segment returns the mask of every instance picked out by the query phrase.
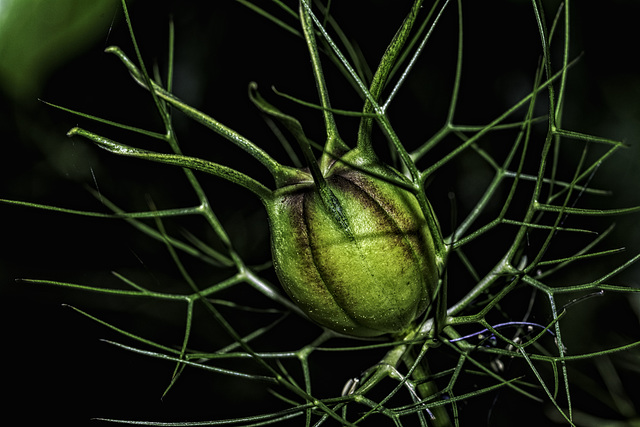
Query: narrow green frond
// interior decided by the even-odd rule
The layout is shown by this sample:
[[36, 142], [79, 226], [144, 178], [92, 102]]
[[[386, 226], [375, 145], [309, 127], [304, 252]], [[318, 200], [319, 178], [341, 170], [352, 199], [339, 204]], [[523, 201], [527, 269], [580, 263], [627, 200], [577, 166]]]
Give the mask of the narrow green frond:
[[610, 145], [621, 148], [628, 148], [628, 145], [618, 141], [612, 139], [599, 137], [591, 135], [578, 132], [565, 130], [561, 129], [555, 129], [554, 134], [558, 135], [558, 136], [581, 141], [593, 143], [598, 143]]
[[80, 128], [73, 128], [68, 132], [68, 136], [72, 136], [77, 135], [82, 136], [92, 141], [102, 148], [115, 154], [143, 159], [160, 163], [178, 166], [189, 169], [208, 173], [212, 175], [217, 176], [249, 190], [259, 197], [263, 201], [268, 199], [271, 194], [271, 190], [252, 178], [232, 168], [198, 158], [174, 154], [166, 154], [139, 149], [122, 144]]
[[629, 207], [625, 208], [601, 209], [592, 209], [563, 206], [553, 205], [542, 203], [537, 203], [535, 206], [536, 210], [544, 212], [550, 212], [561, 213], [569, 215], [599, 216], [608, 216], [623, 215], [640, 212], [640, 206]]
[[333, 108], [327, 108], [320, 105], [305, 101], [279, 91], [274, 87], [272, 87], [273, 92], [278, 95], [295, 103], [306, 107], [322, 111], [327, 110], [337, 115], [340, 115], [354, 117], [362, 117], [375, 118], [378, 116], [376, 114], [372, 113], [367, 114], [360, 111], [354, 111], [344, 110]]
[[[245, 6], [268, 20], [272, 22], [277, 26], [294, 35], [298, 37], [302, 37], [301, 32], [297, 29], [287, 24], [282, 20], [276, 17], [272, 14], [268, 12], [264, 9], [250, 1], [246, 0], [235, 0], [239, 3]], [[279, 4], [294, 17], [296, 17], [295, 12], [281, 3], [277, 2]]]
[[215, 373], [230, 376], [240, 379], [252, 381], [264, 382], [273, 384], [278, 383], [276, 379], [270, 376], [249, 374], [242, 372], [203, 364], [182, 359], [168, 354], [145, 350], [109, 340], [101, 340], [104, 342], [128, 351], [150, 357], [177, 363]]
[[118, 128], [126, 130], [146, 136], [156, 139], [166, 141], [166, 135], [151, 131], [123, 124], [74, 110], [61, 106], [45, 101], [41, 101], [46, 104], [50, 106], [84, 118], [109, 125]]
[[128, 290], [105, 288], [84, 285], [73, 283], [49, 280], [20, 278], [18, 282], [57, 286], [84, 291], [121, 296], [132, 297], [141, 297], [165, 300], [184, 301], [189, 300], [187, 295], [164, 293], [146, 290]]
[[67, 306], [78, 313], [90, 319], [95, 322], [100, 324], [124, 336], [140, 343], [167, 353], [179, 354], [179, 352], [171, 347], [165, 346], [129, 332], [117, 327], [112, 324], [91, 315], [84, 311], [72, 306]]
[[575, 255], [575, 256], [558, 259], [537, 262], [539, 263], [535, 264], [539, 267], [549, 265], [561, 264], [565, 264], [570, 262], [582, 260], [596, 257], [600, 257], [614, 254], [622, 252], [626, 249], [623, 248], [617, 248], [619, 249], [614, 249], [592, 253], [583, 254]]

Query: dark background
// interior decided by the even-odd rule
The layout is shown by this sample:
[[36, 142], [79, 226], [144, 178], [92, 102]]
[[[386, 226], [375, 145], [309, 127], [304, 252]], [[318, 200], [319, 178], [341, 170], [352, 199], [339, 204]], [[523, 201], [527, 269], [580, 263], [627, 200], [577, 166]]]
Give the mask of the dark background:
[[[161, 401], [161, 395], [169, 381], [173, 365], [125, 352], [99, 340], [119, 336], [62, 305], [68, 304], [164, 342], [180, 342], [181, 311], [136, 301], [19, 282], [18, 278], [48, 279], [103, 286], [119, 286], [109, 271], [125, 272], [145, 283], [181, 285], [161, 244], [137, 235], [124, 223], [0, 205], [2, 224], [0, 252], [0, 295], [1, 299], [5, 398], [5, 420], [15, 417], [32, 426], [56, 423], [88, 425], [90, 417], [181, 420], [211, 419], [244, 414], [229, 399], [240, 386], [218, 376], [191, 372]], [[161, 127], [147, 93], [135, 84], [115, 57], [102, 53], [105, 47], [118, 44], [131, 56], [133, 52], [119, 5], [113, 1], [84, 37], [76, 36], [79, 45], [56, 51], [56, 60], [43, 64], [42, 78], [26, 93], [15, 94], [6, 80], [0, 95], [0, 197], [88, 210], [103, 209], [85, 189], [86, 184], [130, 210], [146, 210], [148, 195], [163, 209], [195, 203], [179, 171], [107, 154], [81, 139], [64, 136], [76, 124], [131, 145], [154, 148], [154, 142], [65, 113], [41, 103], [39, 99], [117, 121], [160, 131]], [[312, 102], [316, 94], [303, 42], [232, 0], [214, 2], [132, 1], [130, 11], [145, 60], [166, 66], [168, 17], [173, 16], [176, 28], [175, 94], [256, 142], [279, 159], [286, 158], [246, 95], [248, 82], [257, 81], [263, 95], [300, 119], [310, 137], [322, 142], [322, 122], [318, 114], [282, 100], [270, 92], [269, 86]], [[636, 60], [638, 2], [618, 0], [596, 6], [572, 2], [572, 55], [585, 54], [570, 72], [564, 123], [566, 128], [625, 141], [630, 148], [602, 167], [593, 181], [595, 187], [613, 189], [613, 195], [600, 202], [605, 207], [638, 205], [640, 104], [640, 67]], [[465, 4], [465, 68], [458, 113], [459, 123], [482, 124], [496, 116], [527, 91], [541, 50], [530, 4], [523, 0]], [[456, 18], [453, 6], [445, 15], [408, 84], [389, 113], [402, 139], [417, 145], [439, 129], [446, 115], [455, 57]], [[252, 263], [267, 261], [268, 236], [261, 206], [252, 196], [220, 181], [203, 178], [204, 187], [216, 194], [216, 210], [241, 252]], [[371, 63], [376, 62], [411, 2], [354, 1], [333, 6], [344, 31], [356, 40]], [[176, 115], [176, 125], [184, 151], [240, 168], [268, 184], [269, 177], [258, 164], [205, 128]], [[637, 337], [639, 308], [622, 298], [596, 301], [579, 311], [588, 344], [607, 343], [598, 328]], [[473, 184], [482, 178], [469, 165], [447, 170], [434, 179], [430, 198], [441, 220], [450, 215], [447, 193], [455, 191], [462, 207], [473, 202]], [[612, 262], [628, 259], [639, 251], [637, 216], [615, 218], [618, 225], [608, 247], [627, 246], [629, 251]], [[359, 110], [359, 99], [334, 71], [328, 71], [330, 90], [336, 108]], [[201, 265], [192, 265], [194, 274], [203, 284], [212, 283], [216, 276]], [[614, 282], [638, 286], [638, 268], [626, 271]], [[255, 402], [269, 402], [263, 392], [246, 386], [240, 393]], [[344, 121], [343, 139], [353, 142], [354, 122]], [[183, 223], [206, 233], [204, 223], [188, 220]], [[295, 348], [289, 335], [283, 338], [284, 348]], [[596, 271], [611, 269], [605, 260], [601, 266], [590, 266]], [[547, 8], [555, 11], [557, 2], [548, 1]]]

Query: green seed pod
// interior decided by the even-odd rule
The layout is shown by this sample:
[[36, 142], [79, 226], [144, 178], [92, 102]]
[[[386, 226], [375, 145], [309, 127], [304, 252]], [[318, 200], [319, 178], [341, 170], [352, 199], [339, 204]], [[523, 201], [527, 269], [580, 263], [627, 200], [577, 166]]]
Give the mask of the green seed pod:
[[[270, 205], [272, 252], [275, 270], [284, 289], [300, 308], [314, 321], [321, 325], [344, 334], [361, 337], [368, 337], [404, 331], [424, 311], [430, 302], [438, 280], [433, 237], [429, 231], [425, 218], [414, 195], [386, 181], [336, 162], [325, 175], [327, 185], [336, 198], [349, 227], [348, 233], [325, 206], [315, 186], [300, 183], [280, 189], [278, 197]], [[397, 180], [399, 173], [378, 163], [372, 164], [361, 157], [354, 162], [377, 175]]]

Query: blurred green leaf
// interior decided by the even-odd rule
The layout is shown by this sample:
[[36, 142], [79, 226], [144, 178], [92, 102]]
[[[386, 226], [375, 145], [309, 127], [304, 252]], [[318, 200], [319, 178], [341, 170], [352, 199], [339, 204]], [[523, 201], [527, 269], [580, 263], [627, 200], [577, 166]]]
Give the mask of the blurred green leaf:
[[13, 98], [20, 101], [36, 97], [47, 77], [56, 67], [92, 43], [97, 37], [104, 36], [119, 6], [116, 0], [95, 0], [91, 1], [79, 0], [0, 0], [0, 88]]

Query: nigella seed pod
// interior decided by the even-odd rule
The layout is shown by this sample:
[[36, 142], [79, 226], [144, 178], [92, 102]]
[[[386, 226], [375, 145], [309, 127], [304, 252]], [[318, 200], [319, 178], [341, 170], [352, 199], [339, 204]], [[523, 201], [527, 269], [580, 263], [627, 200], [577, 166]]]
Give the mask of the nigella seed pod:
[[[438, 279], [435, 257], [434, 238], [429, 231], [425, 217], [415, 196], [408, 191], [379, 178], [336, 162], [324, 177], [327, 185], [335, 197], [349, 228], [348, 233], [329, 211], [313, 184], [298, 183], [281, 189], [269, 209], [274, 267], [283, 288], [299, 307], [314, 321], [323, 326], [347, 335], [366, 337], [402, 332], [423, 312], [431, 301]], [[361, 157], [359, 163], [375, 175], [397, 180], [399, 176], [397, 172], [378, 163], [365, 162]]]

